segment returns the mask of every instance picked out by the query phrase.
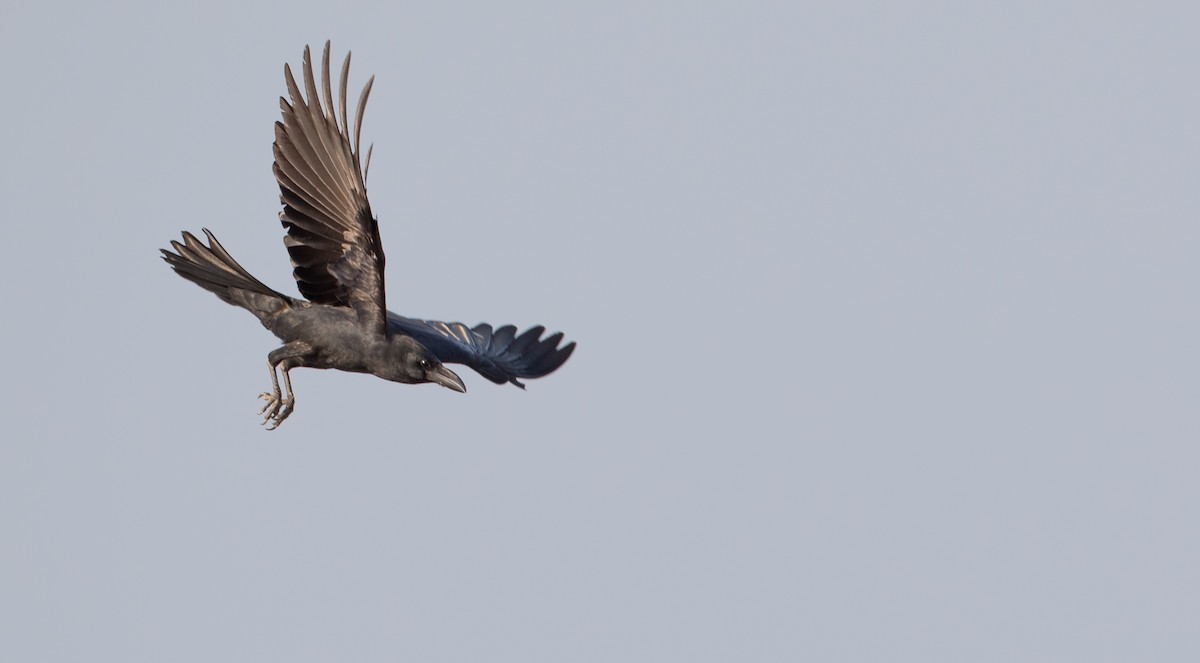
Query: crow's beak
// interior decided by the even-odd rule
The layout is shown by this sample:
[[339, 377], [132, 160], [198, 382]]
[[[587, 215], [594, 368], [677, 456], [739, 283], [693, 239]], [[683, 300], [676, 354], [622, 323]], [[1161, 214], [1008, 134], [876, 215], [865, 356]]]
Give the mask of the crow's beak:
[[435, 383], [452, 390], [462, 393], [466, 393], [466, 387], [460, 378], [452, 371], [447, 368], [443, 365], [440, 365], [427, 371], [425, 376], [428, 381]]

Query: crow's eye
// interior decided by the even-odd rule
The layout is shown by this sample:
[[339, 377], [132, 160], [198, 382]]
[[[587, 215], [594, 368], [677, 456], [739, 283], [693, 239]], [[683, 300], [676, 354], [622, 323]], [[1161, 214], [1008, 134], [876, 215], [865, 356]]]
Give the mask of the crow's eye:
[[428, 370], [431, 365], [429, 361], [425, 359], [421, 359], [418, 364], [419, 367], [424, 370]]

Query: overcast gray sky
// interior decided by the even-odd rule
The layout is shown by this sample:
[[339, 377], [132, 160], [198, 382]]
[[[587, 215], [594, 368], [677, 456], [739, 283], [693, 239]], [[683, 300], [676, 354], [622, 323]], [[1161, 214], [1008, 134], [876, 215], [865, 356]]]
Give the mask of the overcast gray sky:
[[[0, 446], [0, 658], [16, 661], [1200, 661], [1199, 309], [1196, 304], [1200, 154], [1197, 12], [1182, 3], [438, 3], [432, 6], [216, 3], [9, 3], [0, 31], [4, 317], [3, 442]], [[293, 294], [270, 163], [284, 65], [325, 40], [354, 53], [352, 88], [377, 75], [363, 135], [376, 146], [368, 185], [387, 251], [389, 308], [412, 316], [550, 326], [580, 343], [566, 367], [522, 392], [464, 372], [468, 394], [322, 371], [296, 371], [297, 412], [277, 433], [261, 430], [256, 414], [274, 338], [251, 317], [170, 273], [156, 253], [181, 231], [209, 227], [260, 280]]]

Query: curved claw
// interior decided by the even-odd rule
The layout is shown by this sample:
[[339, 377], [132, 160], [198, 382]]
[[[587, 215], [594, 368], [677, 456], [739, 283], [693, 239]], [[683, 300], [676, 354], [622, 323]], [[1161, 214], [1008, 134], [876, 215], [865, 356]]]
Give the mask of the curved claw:
[[259, 398], [267, 402], [258, 414], [265, 416], [261, 424], [267, 426], [267, 430], [276, 430], [280, 424], [290, 416], [294, 409], [294, 398], [286, 399], [279, 394], [264, 391]]

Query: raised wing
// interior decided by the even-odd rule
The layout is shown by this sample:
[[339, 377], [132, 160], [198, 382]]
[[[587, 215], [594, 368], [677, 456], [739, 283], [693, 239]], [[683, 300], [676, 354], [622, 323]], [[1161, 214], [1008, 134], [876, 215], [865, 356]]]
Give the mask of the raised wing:
[[509, 382], [523, 389], [525, 385], [517, 378], [540, 378], [556, 370], [570, 357], [575, 347], [574, 341], [558, 348], [564, 334], [559, 332], [542, 339], [545, 329], [542, 325], [535, 326], [518, 335], [515, 326], [507, 325], [494, 329], [485, 322], [469, 329], [464, 323], [419, 320], [402, 316], [389, 311], [386, 316], [389, 333], [402, 333], [413, 337], [445, 363], [456, 363], [468, 366], [496, 384]]
[[340, 122], [334, 112], [330, 72], [330, 42], [325, 42], [322, 66], [323, 105], [314, 78], [309, 47], [305, 47], [302, 72], [307, 98], [302, 94], [289, 67], [285, 64], [285, 77], [291, 102], [281, 97], [282, 122], [276, 122], [273, 171], [280, 187], [284, 208], [279, 217], [288, 234], [284, 240], [292, 261], [299, 290], [310, 302], [353, 307], [361, 321], [383, 332], [385, 327], [384, 257], [377, 224], [370, 210], [360, 156], [361, 122], [374, 78], [369, 79], [361, 92], [354, 122], [354, 138], [351, 144], [347, 108], [347, 91], [350, 54], [342, 66], [339, 96]]

